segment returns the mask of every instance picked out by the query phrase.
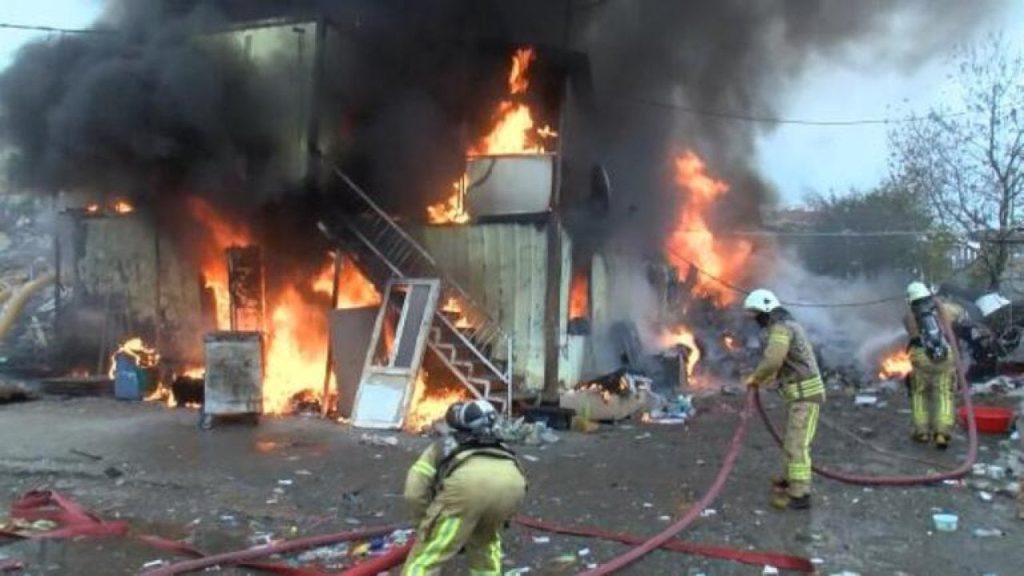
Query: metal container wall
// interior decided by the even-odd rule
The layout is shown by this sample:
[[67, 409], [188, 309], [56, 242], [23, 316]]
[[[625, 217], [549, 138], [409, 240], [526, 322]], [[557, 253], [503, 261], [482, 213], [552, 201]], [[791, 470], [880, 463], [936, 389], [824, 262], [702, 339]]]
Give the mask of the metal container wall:
[[545, 213], [550, 210], [555, 183], [555, 156], [551, 154], [525, 154], [521, 155], [496, 155], [474, 156], [467, 159], [467, 172], [468, 185], [465, 202], [468, 213], [474, 218]]
[[262, 388], [264, 372], [263, 342], [261, 333], [251, 332], [213, 332], [204, 338], [206, 363], [204, 413], [211, 416], [230, 415], [261, 414], [263, 406]]

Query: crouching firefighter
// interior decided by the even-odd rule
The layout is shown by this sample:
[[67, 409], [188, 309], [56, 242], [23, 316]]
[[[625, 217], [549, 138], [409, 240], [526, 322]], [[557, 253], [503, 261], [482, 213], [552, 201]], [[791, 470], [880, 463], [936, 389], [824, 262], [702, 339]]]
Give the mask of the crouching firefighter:
[[744, 301], [744, 309], [752, 315], [761, 328], [767, 329], [767, 342], [761, 361], [746, 381], [746, 386], [758, 388], [775, 382], [787, 405], [788, 415], [784, 442], [785, 476], [773, 480], [772, 506], [779, 509], [806, 509], [811, 507], [810, 491], [812, 478], [811, 444], [815, 435], [821, 406], [825, 399], [825, 389], [813, 349], [804, 330], [783, 307], [775, 295], [770, 290], [758, 289], [751, 292]]
[[402, 572], [404, 576], [437, 575], [447, 561], [464, 551], [468, 560], [471, 576], [500, 575], [502, 554], [500, 534], [518, 510], [525, 496], [527, 481], [514, 453], [495, 437], [493, 428], [497, 415], [492, 405], [482, 400], [455, 403], [448, 408], [445, 419], [453, 434], [427, 448], [407, 473], [404, 496], [411, 508], [417, 527], [417, 539]]
[[921, 282], [913, 282], [907, 286], [907, 300], [910, 307], [903, 320], [909, 338], [908, 349], [912, 370], [909, 376], [913, 427], [912, 440], [923, 443], [933, 441], [938, 449], [945, 449], [949, 446], [954, 420], [954, 393], [957, 386], [957, 347], [950, 340], [954, 337], [954, 325], [966, 323], [966, 313], [961, 307], [945, 302], [933, 295], [929, 288]]

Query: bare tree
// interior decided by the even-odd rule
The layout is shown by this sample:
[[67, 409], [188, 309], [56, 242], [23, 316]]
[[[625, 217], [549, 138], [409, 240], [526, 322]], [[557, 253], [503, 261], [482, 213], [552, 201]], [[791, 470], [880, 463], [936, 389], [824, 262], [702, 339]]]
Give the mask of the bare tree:
[[1020, 220], [1015, 210], [1024, 192], [1024, 122], [1020, 109], [1024, 104], [1024, 59], [1018, 54], [1011, 54], [1001, 36], [994, 36], [982, 46], [963, 49], [958, 57], [959, 65], [954, 81], [953, 104], [932, 110], [926, 117], [897, 125], [891, 132], [893, 180], [927, 201], [936, 218], [963, 239], [978, 242], [978, 262], [989, 289], [998, 289], [1009, 261], [1011, 243]]

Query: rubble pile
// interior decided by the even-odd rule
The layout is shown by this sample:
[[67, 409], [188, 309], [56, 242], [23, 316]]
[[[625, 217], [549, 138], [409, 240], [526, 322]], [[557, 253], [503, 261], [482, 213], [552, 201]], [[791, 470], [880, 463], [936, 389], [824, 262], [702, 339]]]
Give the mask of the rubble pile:
[[[46, 289], [44, 285], [50, 285], [45, 276], [52, 272], [53, 248], [51, 233], [52, 214], [47, 201], [26, 195], [0, 194], [0, 368], [37, 368], [53, 340], [52, 330], [56, 305], [52, 290]], [[28, 287], [36, 287], [23, 303], [19, 302], [19, 292]]]

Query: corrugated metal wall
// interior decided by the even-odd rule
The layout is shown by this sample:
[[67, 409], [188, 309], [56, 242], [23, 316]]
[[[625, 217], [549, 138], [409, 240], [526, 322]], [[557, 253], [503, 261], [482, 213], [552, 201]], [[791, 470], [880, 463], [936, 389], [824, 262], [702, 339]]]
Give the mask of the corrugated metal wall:
[[[545, 295], [547, 280], [547, 234], [545, 225], [533, 223], [489, 223], [463, 226], [422, 227], [418, 232], [426, 247], [438, 262], [477, 302], [491, 312], [507, 331], [514, 335], [514, 374], [523, 378], [528, 389], [537, 391], [544, 386], [544, 345]], [[565, 342], [568, 302], [569, 279], [567, 271], [562, 280], [560, 314], [560, 342]], [[563, 270], [569, 270], [571, 248], [570, 239], [562, 230]]]

